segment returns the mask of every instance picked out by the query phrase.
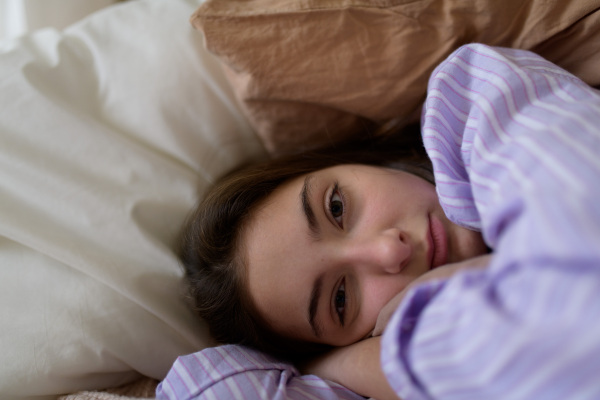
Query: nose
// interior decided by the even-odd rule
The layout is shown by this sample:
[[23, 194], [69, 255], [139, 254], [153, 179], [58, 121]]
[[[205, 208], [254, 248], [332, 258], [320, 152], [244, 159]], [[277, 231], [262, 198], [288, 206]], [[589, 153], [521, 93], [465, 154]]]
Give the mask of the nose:
[[396, 274], [402, 271], [409, 262], [412, 255], [412, 248], [405, 233], [397, 229], [389, 229], [389, 230], [377, 233], [369, 237], [356, 238], [358, 239], [347, 246], [349, 247], [347, 254], [349, 258], [348, 262], [358, 265], [376, 269], [378, 271], [392, 274]]

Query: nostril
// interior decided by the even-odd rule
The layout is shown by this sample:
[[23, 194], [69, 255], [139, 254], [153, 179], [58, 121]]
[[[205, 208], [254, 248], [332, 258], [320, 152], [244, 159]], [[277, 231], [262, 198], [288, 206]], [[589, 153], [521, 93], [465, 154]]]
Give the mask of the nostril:
[[398, 234], [399, 241], [400, 241], [402, 245], [410, 247], [412, 242], [410, 237], [406, 232], [402, 231]]
[[399, 234], [399, 238], [401, 242], [406, 243], [407, 243], [407, 238], [404, 232], [402, 231], [400, 231]]

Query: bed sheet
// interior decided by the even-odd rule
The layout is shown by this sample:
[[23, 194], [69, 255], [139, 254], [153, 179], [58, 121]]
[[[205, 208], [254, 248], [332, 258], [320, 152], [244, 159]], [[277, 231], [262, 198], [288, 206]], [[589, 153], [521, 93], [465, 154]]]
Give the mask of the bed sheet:
[[0, 40], [4, 40], [17, 37], [32, 31], [48, 27], [53, 27], [57, 29], [62, 29], [90, 14], [93, 12], [117, 2], [119, 0], [88, 0], [84, 1], [76, 0], [4, 0], [0, 2]]
[[188, 311], [179, 295], [181, 271], [175, 252], [179, 226], [209, 183], [236, 165], [265, 156], [262, 146], [241, 114], [218, 62], [203, 49], [202, 38], [189, 24], [189, 17], [200, 2], [195, 0], [134, 0], [104, 9], [62, 31], [46, 29], [3, 43], [0, 55], [0, 291], [0, 391], [2, 399], [49, 399], [78, 390], [113, 387], [135, 380], [142, 375], [161, 380], [177, 356], [212, 344], [205, 326]]

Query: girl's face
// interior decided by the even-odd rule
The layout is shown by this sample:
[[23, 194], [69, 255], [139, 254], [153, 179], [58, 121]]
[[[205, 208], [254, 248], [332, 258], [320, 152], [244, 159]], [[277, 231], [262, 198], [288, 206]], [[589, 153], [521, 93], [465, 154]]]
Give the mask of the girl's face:
[[341, 346], [353, 343], [369, 335], [374, 328], [379, 311], [396, 294], [415, 278], [440, 265], [463, 260], [487, 251], [480, 234], [451, 223], [445, 216], [438, 201], [434, 186], [421, 178], [405, 172], [362, 165], [340, 165], [297, 178], [281, 186], [256, 211], [242, 232], [243, 251], [250, 294], [260, 314], [275, 331], [286, 336], [302, 340]]

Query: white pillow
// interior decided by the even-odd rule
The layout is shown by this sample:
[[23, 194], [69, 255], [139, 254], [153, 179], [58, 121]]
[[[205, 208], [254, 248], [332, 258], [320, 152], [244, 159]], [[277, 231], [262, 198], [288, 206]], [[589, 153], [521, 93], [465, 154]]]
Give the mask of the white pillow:
[[22, 35], [28, 32], [47, 27], [52, 27], [60, 29], [64, 28], [81, 19], [89, 14], [102, 8], [117, 2], [117, 0], [2, 0], [0, 3], [0, 40], [11, 38]]
[[53, 398], [58, 394], [114, 386], [129, 382], [141, 374], [162, 379], [177, 356], [198, 350], [211, 343], [205, 327], [186, 309], [180, 297], [181, 270], [174, 253], [176, 238], [182, 221], [210, 182], [237, 164], [264, 156], [264, 149], [239, 111], [217, 61], [203, 50], [202, 39], [187, 21], [200, 2], [192, 0], [139, 0], [116, 5], [91, 16], [62, 33], [54, 30], [38, 31], [6, 46], [0, 56], [0, 319], [0, 392], [2, 399]]

